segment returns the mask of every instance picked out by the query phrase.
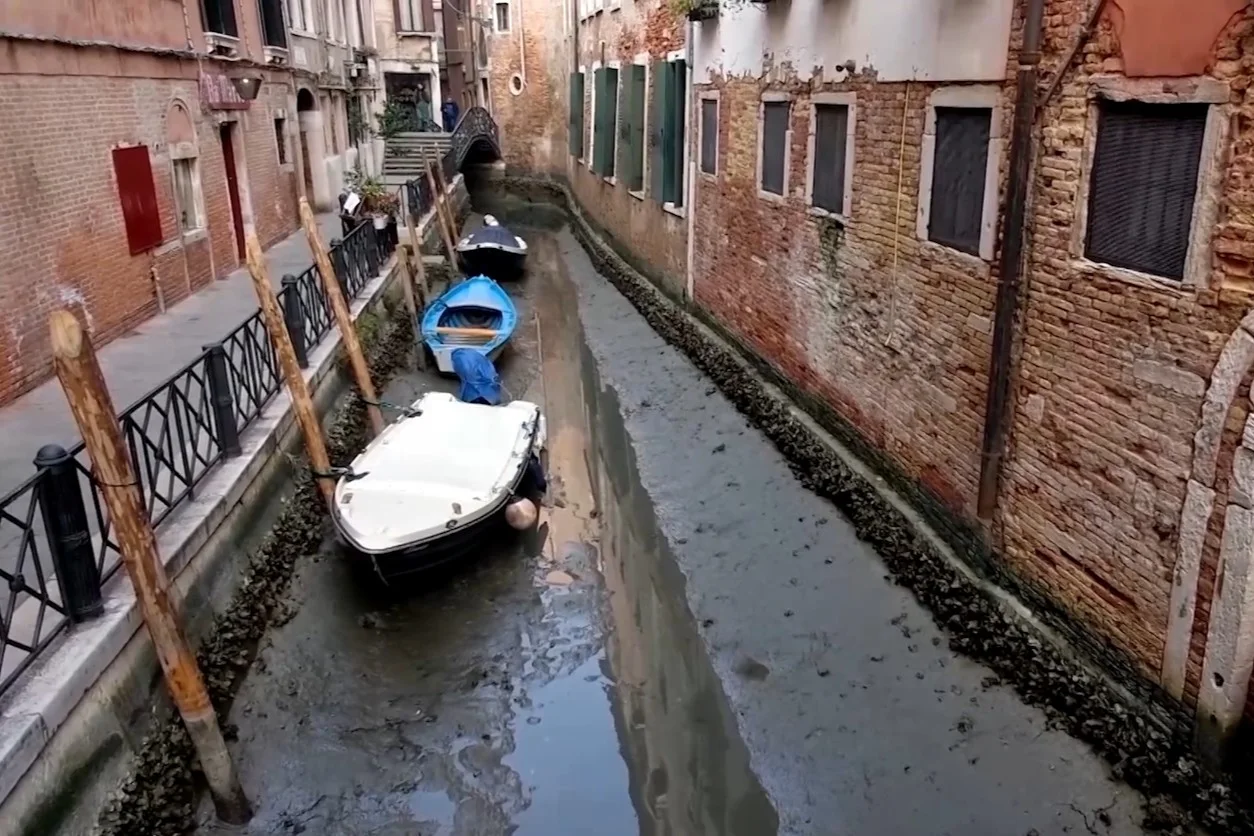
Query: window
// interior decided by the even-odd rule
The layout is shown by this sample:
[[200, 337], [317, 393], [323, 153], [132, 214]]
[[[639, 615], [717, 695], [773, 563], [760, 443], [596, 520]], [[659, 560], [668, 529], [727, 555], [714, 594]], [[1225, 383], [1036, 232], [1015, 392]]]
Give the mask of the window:
[[619, 69], [611, 67], [595, 69], [594, 117], [593, 172], [611, 178], [615, 172], [615, 156], [618, 119], [617, 118]]
[[631, 64], [622, 80], [621, 106], [622, 110], [623, 166], [622, 176], [629, 191], [642, 192], [644, 188], [645, 120], [646, 79], [646, 66], [642, 64]]
[[812, 115], [809, 161], [810, 169], [810, 202], [813, 208], [846, 218], [851, 213], [851, 193], [849, 177], [852, 169], [854, 114], [852, 94], [819, 94], [816, 98]]
[[397, 32], [422, 32], [427, 20], [424, 7], [431, 0], [393, 0]]
[[717, 174], [718, 132], [718, 100], [713, 98], [702, 98], [701, 103], [700, 146], [700, 170], [706, 174], [713, 175]]
[[266, 46], [283, 49], [287, 48], [286, 30], [283, 17], [282, 0], [259, 0], [263, 39]]
[[584, 117], [585, 95], [585, 77], [583, 71], [570, 74], [569, 123], [568, 127], [569, 139], [569, 153], [581, 161], [584, 157], [585, 150]]
[[204, 226], [203, 215], [199, 198], [199, 181], [198, 160], [194, 157], [176, 159], [173, 161], [174, 185], [181, 232], [187, 233], [199, 230]]
[[233, 0], [202, 0], [202, 16], [205, 32], [237, 38], [238, 36]]
[[1117, 102], [1104, 100], [1099, 103], [1097, 134], [1091, 174], [1085, 254], [1090, 260], [1174, 280], [1183, 280], [1188, 257], [1208, 110], [1206, 104], [1153, 104], [1135, 101]]
[[762, 192], [781, 196], [785, 195], [787, 169], [789, 120], [792, 104], [788, 101], [763, 101], [762, 106], [762, 115], [759, 157], [760, 161], [760, 188]]
[[292, 29], [303, 32], [309, 32], [313, 30], [311, 24], [312, 18], [311, 10], [307, 4], [310, 0], [288, 0], [288, 15], [290, 23]]
[[119, 196], [130, 252], [133, 255], [149, 250], [162, 242], [161, 224], [148, 146], [140, 145], [114, 149], [112, 155]]
[[274, 128], [279, 161], [280, 165], [284, 165], [288, 163], [288, 158], [287, 139], [285, 127], [286, 122], [285, 118], [274, 118]]
[[653, 80], [649, 139], [652, 150], [650, 161], [650, 189], [655, 199], [667, 206], [678, 209], [684, 205], [684, 152], [686, 140], [686, 62], [680, 59], [654, 63], [652, 72]]
[[507, 2], [495, 2], [495, 27], [497, 32], [508, 32], [510, 29], [510, 4]]
[[978, 255], [980, 247], [992, 112], [985, 108], [936, 108], [935, 150], [928, 239], [960, 251]]

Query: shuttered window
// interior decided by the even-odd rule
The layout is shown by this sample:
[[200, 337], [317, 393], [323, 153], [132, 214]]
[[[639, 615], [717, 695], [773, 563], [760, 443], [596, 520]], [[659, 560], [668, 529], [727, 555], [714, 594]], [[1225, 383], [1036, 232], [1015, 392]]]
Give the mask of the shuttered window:
[[791, 103], [786, 101], [780, 102], [763, 102], [763, 118], [760, 155], [761, 163], [760, 178], [762, 191], [783, 196], [785, 190], [787, 133]]
[[583, 160], [585, 153], [584, 110], [585, 106], [585, 77], [583, 72], [574, 72], [570, 76], [569, 120], [568, 124], [569, 142], [569, 153], [577, 158]]
[[650, 190], [655, 200], [681, 208], [684, 198], [684, 150], [686, 139], [686, 61], [676, 60], [653, 64], [653, 86], [650, 111]]
[[620, 96], [620, 124], [619, 137], [622, 156], [620, 174], [629, 190], [638, 191], [644, 189], [644, 132], [646, 85], [646, 69], [644, 65], [630, 65], [622, 78], [622, 88]]
[[849, 106], [843, 105], [820, 104], [815, 106], [813, 177], [813, 189], [812, 202], [814, 206], [836, 214], [846, 214], [845, 199], [847, 147], [849, 124]]
[[1208, 106], [1200, 104], [1155, 104], [1105, 101], [1100, 104], [1098, 132], [1091, 177], [1086, 254], [1089, 259], [1166, 278], [1183, 280], [1188, 252]]
[[700, 167], [702, 172], [713, 175], [717, 173], [718, 131], [718, 99], [701, 99], [701, 144]]
[[152, 249], [162, 242], [161, 224], [148, 146], [141, 146], [114, 149], [112, 155], [119, 196], [130, 253], [134, 255]]
[[594, 107], [593, 172], [605, 176], [613, 176], [615, 168], [615, 158], [619, 70], [612, 68], [601, 68], [594, 72], [595, 93], [594, 98]]
[[934, 160], [928, 234], [930, 240], [973, 255], [979, 254], [984, 205], [992, 111], [987, 108], [937, 108]]

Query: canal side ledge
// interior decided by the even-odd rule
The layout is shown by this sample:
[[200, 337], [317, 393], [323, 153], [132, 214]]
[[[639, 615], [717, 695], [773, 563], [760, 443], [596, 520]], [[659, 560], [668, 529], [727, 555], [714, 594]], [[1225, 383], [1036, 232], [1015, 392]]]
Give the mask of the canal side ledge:
[[[95, 809], [84, 797], [100, 803], [122, 774], [156, 715], [169, 707], [152, 643], [144, 629], [130, 582], [122, 571], [105, 588], [105, 614], [75, 627], [19, 680], [0, 707], [0, 836], [37, 832], [47, 816], [70, 806]], [[236, 589], [248, 560], [237, 544], [260, 520], [292, 473], [286, 453], [298, 453], [301, 444], [290, 397], [283, 387], [241, 437], [241, 456], [223, 460], [197, 488], [196, 495], [156, 530], [158, 546], [181, 603], [190, 637], [197, 644]], [[326, 416], [351, 385], [339, 362], [341, 338], [334, 328], [316, 348], [311, 346], [305, 377], [320, 416]], [[350, 306], [354, 321], [367, 314], [377, 315], [400, 298], [399, 267], [394, 254]], [[425, 242], [437, 235], [433, 208], [418, 221], [419, 239]], [[448, 186], [455, 207], [462, 208], [469, 200], [461, 174]]]
[[1191, 720], [1181, 709], [1162, 698], [1126, 657], [1088, 633], [1045, 597], [1010, 573], [978, 534], [945, 511], [835, 415], [800, 392], [704, 312], [680, 298], [587, 215], [562, 178], [509, 173], [498, 183], [506, 192], [527, 202], [555, 204], [568, 212], [575, 235], [599, 271], [634, 305], [659, 335], [683, 352], [784, 456], [803, 485], [835, 505], [853, 525], [858, 536], [874, 548], [895, 582], [910, 591], [948, 635], [952, 649], [993, 669], [1027, 703], [1045, 710], [1058, 727], [1093, 747], [1126, 780], [1150, 797], [1168, 792], [1214, 833], [1241, 832], [1250, 815], [1238, 806], [1227, 776], [1217, 776], [1204, 768], [1191, 743]]

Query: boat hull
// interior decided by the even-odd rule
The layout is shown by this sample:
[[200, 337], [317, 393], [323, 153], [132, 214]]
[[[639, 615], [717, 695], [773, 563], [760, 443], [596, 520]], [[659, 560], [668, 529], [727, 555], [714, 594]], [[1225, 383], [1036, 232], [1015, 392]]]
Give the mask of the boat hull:
[[473, 524], [451, 531], [447, 535], [380, 554], [370, 554], [358, 550], [343, 536], [338, 537], [341, 543], [349, 552], [358, 569], [378, 580], [388, 584], [414, 577], [462, 559], [466, 559], [490, 546], [493, 542], [514, 533], [505, 522], [503, 505], [491, 514]]
[[504, 352], [505, 344], [503, 343], [486, 352], [481, 352], [477, 346], [446, 345], [440, 344], [433, 345], [427, 344], [435, 361], [437, 370], [442, 374], [451, 376], [456, 374], [452, 359], [453, 352], [460, 348], [470, 348], [486, 355], [490, 361], [494, 361]]
[[468, 275], [485, 275], [499, 282], [521, 279], [525, 270], [526, 254], [509, 252], [501, 249], [485, 247], [475, 249], [458, 251], [458, 260], [461, 270]]
[[[423, 339], [441, 373], [453, 375], [452, 354], [456, 349], [465, 348], [492, 359], [497, 357], [514, 333], [518, 322], [517, 310], [513, 301], [494, 279], [484, 275], [475, 275], [451, 287], [424, 311], [421, 326]], [[475, 320], [494, 314], [497, 322], [486, 328], [476, 325]], [[474, 331], [477, 327], [491, 335], [486, 340]], [[459, 328], [465, 328], [464, 333], [457, 333]]]

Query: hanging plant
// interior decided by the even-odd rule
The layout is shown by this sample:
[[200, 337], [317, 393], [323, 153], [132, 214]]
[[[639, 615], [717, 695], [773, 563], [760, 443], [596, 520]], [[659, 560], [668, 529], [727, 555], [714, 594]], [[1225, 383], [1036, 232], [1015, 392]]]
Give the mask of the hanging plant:
[[689, 20], [698, 21], [715, 19], [719, 13], [719, 0], [670, 0], [671, 9], [678, 15], [686, 16]]

